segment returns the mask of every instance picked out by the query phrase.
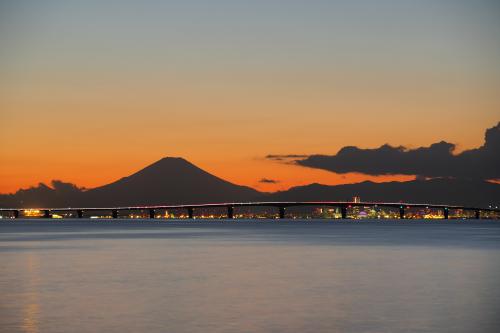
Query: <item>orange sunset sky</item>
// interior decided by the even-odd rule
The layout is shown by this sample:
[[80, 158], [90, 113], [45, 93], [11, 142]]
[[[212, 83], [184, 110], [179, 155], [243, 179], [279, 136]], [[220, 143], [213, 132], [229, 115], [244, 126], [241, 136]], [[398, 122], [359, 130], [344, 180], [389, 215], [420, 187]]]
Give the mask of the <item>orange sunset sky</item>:
[[[376, 147], [386, 143], [414, 148], [443, 140], [457, 144], [459, 151], [483, 144], [484, 130], [500, 121], [500, 9], [493, 1], [398, 1], [392, 0], [349, 2], [341, 1], [190, 1], [81, 1], [46, 1], [0, 2], [0, 194], [58, 179], [89, 188], [105, 184], [126, 176], [165, 156], [179, 156], [224, 179], [266, 191], [273, 191], [313, 182], [328, 184], [349, 183], [368, 179], [377, 181], [411, 179], [412, 175], [378, 177], [355, 174], [343, 175], [266, 160], [267, 154], [335, 154], [342, 146]], [[278, 180], [276, 184], [259, 183], [261, 177]]]

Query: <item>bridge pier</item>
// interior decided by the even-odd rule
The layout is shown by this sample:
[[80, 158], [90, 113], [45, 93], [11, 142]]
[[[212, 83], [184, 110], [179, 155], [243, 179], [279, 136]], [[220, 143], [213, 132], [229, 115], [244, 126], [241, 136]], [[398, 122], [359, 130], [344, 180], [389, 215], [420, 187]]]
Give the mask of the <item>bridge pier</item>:
[[188, 207], [187, 209], [188, 211], [188, 215], [189, 219], [193, 219], [194, 217], [194, 208], [192, 207]]
[[480, 210], [476, 210], [475, 213], [475, 219], [480, 219], [481, 218], [480, 214]]
[[155, 211], [154, 209], [150, 209], [149, 212], [149, 217], [150, 219], [154, 219], [155, 217]]
[[44, 210], [44, 213], [43, 218], [51, 218], [50, 210]]
[[234, 207], [232, 206], [228, 206], [227, 209], [227, 218], [229, 219], [233, 219], [234, 217]]
[[118, 218], [118, 210], [112, 210], [112, 218], [114, 219]]
[[83, 210], [77, 210], [76, 213], [77, 213], [77, 217], [79, 218], [83, 218]]
[[444, 219], [448, 219], [449, 217], [449, 211], [448, 207], [444, 207], [443, 212], [444, 210]]
[[341, 207], [340, 205], [341, 213], [341, 218], [343, 219], [347, 219], [347, 207], [346, 205], [342, 205]]
[[285, 217], [285, 208], [284, 206], [280, 206], [279, 209], [279, 217], [280, 219], [284, 219]]
[[399, 213], [400, 219], [405, 219], [405, 211], [404, 206], [400, 206], [399, 209]]

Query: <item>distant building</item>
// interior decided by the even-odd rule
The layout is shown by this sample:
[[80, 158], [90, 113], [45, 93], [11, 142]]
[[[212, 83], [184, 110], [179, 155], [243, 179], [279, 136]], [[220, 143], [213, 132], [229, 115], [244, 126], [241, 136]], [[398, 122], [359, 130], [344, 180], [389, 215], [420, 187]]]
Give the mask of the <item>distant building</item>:
[[361, 202], [361, 198], [358, 196], [354, 196], [352, 201], [355, 203], [359, 203]]

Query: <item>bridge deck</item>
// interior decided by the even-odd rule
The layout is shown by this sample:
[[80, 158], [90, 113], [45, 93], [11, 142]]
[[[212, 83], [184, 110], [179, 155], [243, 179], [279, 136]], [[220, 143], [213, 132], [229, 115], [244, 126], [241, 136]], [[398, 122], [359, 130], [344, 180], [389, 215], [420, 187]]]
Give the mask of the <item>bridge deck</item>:
[[108, 207], [74, 207], [52, 208], [0, 208], [0, 212], [10, 212], [14, 214], [14, 217], [19, 217], [20, 212], [34, 210], [38, 210], [44, 212], [43, 217], [51, 217], [52, 212], [68, 213], [72, 212], [76, 212], [79, 217], [83, 217], [83, 212], [108, 211], [112, 212], [112, 217], [117, 218], [120, 211], [148, 211], [151, 218], [155, 217], [154, 210], [168, 210], [183, 209], [187, 210], [189, 217], [192, 218], [194, 209], [227, 208], [227, 218], [233, 218], [234, 214], [234, 208], [241, 207], [273, 207], [278, 209], [280, 218], [285, 218], [285, 209], [291, 207], [319, 206], [322, 207], [340, 207], [342, 214], [342, 218], [346, 218], [348, 208], [359, 207], [373, 207], [398, 209], [400, 213], [400, 218], [404, 218], [406, 210], [413, 208], [421, 208], [442, 210], [444, 214], [444, 218], [448, 218], [449, 210], [453, 210], [474, 211], [476, 219], [480, 217], [481, 213], [500, 213], [500, 209], [489, 207], [488, 208], [452, 205], [399, 202], [361, 202], [339, 201], [288, 201], [284, 202], [235, 202], [196, 204], [168, 205], [132, 206]]

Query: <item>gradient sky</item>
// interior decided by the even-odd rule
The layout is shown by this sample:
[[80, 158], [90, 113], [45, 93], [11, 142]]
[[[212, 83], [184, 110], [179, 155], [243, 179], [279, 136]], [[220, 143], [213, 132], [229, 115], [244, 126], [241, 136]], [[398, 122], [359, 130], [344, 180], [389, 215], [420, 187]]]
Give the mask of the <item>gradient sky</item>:
[[[485, 129], [500, 121], [500, 5], [494, 0], [461, 0], [297, 1], [293, 0], [131, 1], [4, 1], [0, 1], [0, 193], [12, 192], [19, 188], [59, 179], [87, 187], [102, 185], [127, 175], [165, 156], [181, 156], [222, 178], [263, 190], [275, 190], [312, 182], [332, 184], [364, 180], [408, 179], [408, 177], [370, 177], [354, 174], [342, 175], [269, 161], [264, 158], [267, 154], [334, 154], [343, 146], [375, 147], [385, 143], [415, 147], [443, 140], [459, 144], [460, 150], [481, 145]], [[262, 177], [280, 180], [278, 184], [259, 184]]]

